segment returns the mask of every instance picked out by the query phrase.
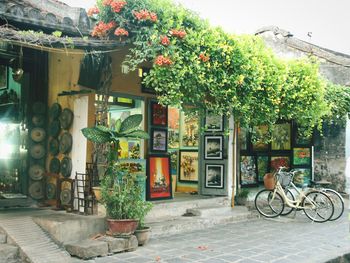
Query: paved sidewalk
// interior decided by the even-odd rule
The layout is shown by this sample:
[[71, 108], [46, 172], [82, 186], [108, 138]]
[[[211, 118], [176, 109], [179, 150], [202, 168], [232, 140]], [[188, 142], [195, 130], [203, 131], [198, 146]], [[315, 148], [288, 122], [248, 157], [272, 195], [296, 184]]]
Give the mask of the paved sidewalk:
[[350, 253], [349, 211], [347, 210], [341, 219], [334, 222], [318, 223], [313, 223], [301, 212], [297, 212], [296, 219], [291, 216], [274, 219], [267, 219], [261, 218], [241, 223], [228, 224], [212, 228], [164, 238], [154, 239], [144, 247], [140, 247], [135, 251], [87, 261], [84, 262], [105, 263], [144, 263], [148, 262], [173, 263], [201, 262], [206, 263], [237, 262], [243, 263], [254, 262], [279, 262], [283, 263], [296, 262], [301, 263], [326, 262], [339, 256]]

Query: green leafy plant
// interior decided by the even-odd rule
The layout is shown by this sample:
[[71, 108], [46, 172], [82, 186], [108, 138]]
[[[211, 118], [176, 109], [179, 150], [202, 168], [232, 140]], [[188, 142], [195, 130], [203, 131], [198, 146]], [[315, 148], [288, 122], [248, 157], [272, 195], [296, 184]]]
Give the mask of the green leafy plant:
[[250, 192], [247, 188], [240, 188], [237, 193], [236, 197], [241, 198], [247, 198], [249, 196]]
[[141, 224], [143, 224], [145, 215], [150, 211], [152, 204], [144, 200], [142, 196], [142, 188], [138, 185], [136, 176], [119, 166], [118, 158], [119, 140], [121, 138], [132, 138], [149, 139], [149, 135], [139, 128], [142, 121], [142, 115], [139, 114], [128, 116], [124, 121], [117, 120], [115, 126], [111, 128], [100, 126], [82, 129], [83, 135], [89, 140], [98, 144], [108, 144], [109, 147], [107, 169], [101, 181], [101, 188], [102, 202], [106, 208], [108, 217], [112, 219], [139, 219]]

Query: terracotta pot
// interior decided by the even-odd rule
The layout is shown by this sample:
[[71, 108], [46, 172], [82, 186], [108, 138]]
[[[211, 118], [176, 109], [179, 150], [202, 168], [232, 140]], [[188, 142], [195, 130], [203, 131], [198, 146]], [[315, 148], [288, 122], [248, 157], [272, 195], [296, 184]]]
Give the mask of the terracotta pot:
[[107, 219], [107, 223], [109, 228], [110, 233], [113, 235], [130, 235], [134, 233], [138, 225], [138, 220], [132, 219]]
[[150, 232], [151, 228], [149, 227], [144, 227], [143, 229], [139, 229], [135, 230], [135, 233], [134, 233], [138, 241], [138, 245], [141, 246], [147, 244], [150, 236]]
[[275, 179], [273, 173], [266, 173], [263, 179], [264, 179], [264, 185], [266, 189], [273, 190], [275, 186]]
[[102, 197], [101, 194], [101, 187], [92, 187], [92, 190], [97, 201], [100, 201]]

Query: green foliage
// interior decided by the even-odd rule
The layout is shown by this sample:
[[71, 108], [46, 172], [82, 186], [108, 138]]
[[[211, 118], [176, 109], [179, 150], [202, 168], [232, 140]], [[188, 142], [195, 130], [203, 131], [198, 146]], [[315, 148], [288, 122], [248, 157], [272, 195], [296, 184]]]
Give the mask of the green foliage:
[[237, 193], [236, 196], [238, 198], [247, 198], [249, 195], [250, 191], [246, 188], [240, 188]]

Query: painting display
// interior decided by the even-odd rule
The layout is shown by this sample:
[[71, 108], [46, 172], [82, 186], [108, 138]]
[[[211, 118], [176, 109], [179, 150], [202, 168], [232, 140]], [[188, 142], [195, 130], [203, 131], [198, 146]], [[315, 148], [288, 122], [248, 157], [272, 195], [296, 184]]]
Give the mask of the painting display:
[[128, 145], [129, 157], [131, 159], [139, 159], [141, 158], [140, 153], [140, 142], [138, 141], [128, 141]]
[[204, 159], [208, 160], [212, 159], [216, 160], [220, 160], [223, 159], [223, 136], [204, 136], [204, 145], [205, 143], [204, 150]]
[[180, 171], [179, 176], [179, 180], [180, 182], [193, 183], [197, 183], [198, 181], [198, 167], [199, 169], [198, 162], [198, 151], [187, 151], [189, 150], [183, 151], [183, 149], [180, 153], [179, 167]]
[[205, 187], [208, 188], [214, 188], [223, 189], [224, 187], [224, 165], [222, 164], [206, 164], [205, 171]]
[[171, 176], [170, 173], [170, 157], [168, 156], [150, 155], [148, 161], [147, 187], [148, 193], [147, 199], [150, 200], [164, 199], [168, 199], [172, 198]]
[[248, 133], [246, 128], [239, 127], [238, 130], [238, 137], [240, 148], [240, 150], [244, 151], [248, 150], [248, 142], [247, 144], [248, 137]]
[[172, 107], [168, 107], [168, 128], [173, 130], [177, 130], [179, 129], [180, 117], [180, 110], [177, 108]]
[[0, 90], [8, 89], [7, 88], [7, 83], [8, 79], [7, 66], [3, 65], [0, 65]]
[[270, 166], [270, 171], [273, 172], [277, 171], [280, 167], [283, 167], [290, 168], [290, 157], [288, 156], [273, 156], [271, 157]]
[[169, 152], [170, 156], [171, 168], [171, 174], [173, 175], [177, 175], [178, 171], [178, 162], [179, 160], [178, 155], [178, 151], [176, 150]]
[[311, 163], [311, 149], [309, 148], [294, 148], [293, 151], [293, 165], [310, 165]]
[[124, 139], [121, 139], [119, 142], [118, 156], [120, 159], [124, 159], [128, 158], [129, 154], [128, 143], [128, 141]]
[[310, 185], [311, 175], [311, 169], [309, 168], [296, 168], [294, 169], [296, 172], [293, 179], [294, 184], [301, 187], [305, 185]]
[[182, 112], [182, 116], [181, 135], [181, 147], [192, 147], [190, 148], [196, 147], [197, 149], [199, 142], [199, 134], [198, 121], [198, 117], [189, 115]]
[[179, 141], [180, 134], [179, 136], [179, 130], [172, 130], [168, 129], [168, 145], [169, 149], [178, 149], [179, 147], [180, 141], [179, 143], [180, 139]]
[[221, 132], [224, 130], [223, 119], [224, 121], [223, 116], [219, 115], [218, 115], [210, 111], [207, 111], [205, 118], [205, 123], [206, 131], [211, 132]]
[[281, 124], [275, 124], [273, 128], [272, 134], [272, 138], [271, 149], [274, 150], [291, 150], [291, 124], [289, 123], [285, 123]]
[[308, 146], [312, 144], [312, 136], [307, 137], [306, 138], [303, 134], [302, 130], [300, 128], [296, 128], [295, 131], [295, 144], [297, 145]]
[[142, 159], [122, 159], [120, 160], [119, 161], [121, 170], [122, 169], [126, 169], [129, 173], [143, 175], [145, 176], [146, 174], [146, 160]]
[[258, 178], [258, 182], [263, 182], [264, 175], [267, 173], [268, 173], [268, 167], [269, 163], [268, 158], [269, 160], [268, 156], [257, 156], [257, 160]]
[[254, 133], [256, 137], [256, 141], [252, 143], [253, 151], [267, 151], [269, 147], [269, 144], [264, 142], [264, 139], [267, 137], [268, 133], [268, 127], [266, 126], [257, 126], [253, 128], [253, 133]]
[[159, 104], [155, 101], [151, 101], [150, 103], [151, 111], [151, 125], [158, 126], [167, 127], [168, 123], [168, 110], [167, 106], [163, 106]]
[[151, 132], [151, 149], [149, 149], [153, 152], [167, 152], [167, 130], [165, 129], [152, 129]]
[[240, 159], [240, 182], [242, 186], [245, 185], [247, 186], [252, 185], [256, 185], [257, 183], [257, 173], [256, 160], [254, 156], [241, 156]]

